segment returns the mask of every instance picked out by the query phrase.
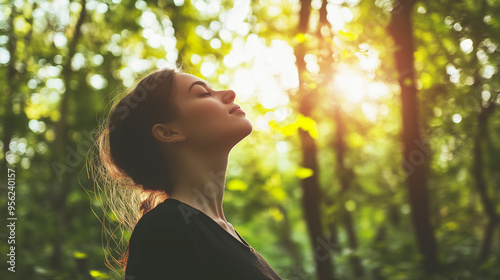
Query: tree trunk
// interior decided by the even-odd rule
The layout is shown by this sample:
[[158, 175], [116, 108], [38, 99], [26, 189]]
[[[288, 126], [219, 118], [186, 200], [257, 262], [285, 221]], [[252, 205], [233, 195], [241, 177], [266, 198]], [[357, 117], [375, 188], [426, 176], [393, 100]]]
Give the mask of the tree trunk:
[[415, 84], [414, 55], [413, 36], [412, 32], [411, 15], [414, 2], [406, 1], [395, 1], [393, 10], [391, 20], [388, 26], [388, 30], [394, 41], [396, 47], [395, 56], [395, 63], [398, 74], [398, 81], [401, 89], [403, 129], [404, 161], [406, 164], [406, 182], [408, 189], [408, 196], [411, 209], [411, 217], [416, 235], [417, 245], [421, 254], [423, 255], [423, 262], [424, 268], [427, 273], [435, 272], [438, 266], [437, 246], [430, 217], [427, 179], [428, 155], [421, 149], [426, 149], [423, 145], [419, 122], [417, 92]]
[[[341, 187], [340, 196], [344, 198], [347, 197], [347, 193], [351, 186], [355, 175], [353, 171], [346, 166], [344, 161], [346, 152], [344, 119], [343, 118], [340, 106], [334, 106], [334, 119], [337, 126], [335, 144], [336, 158], [338, 173], [339, 174]], [[354, 254], [349, 257], [350, 264], [355, 278], [360, 278], [364, 276], [364, 270], [360, 259], [356, 254], [358, 247], [358, 243], [356, 231], [351, 213], [343, 208], [344, 210], [342, 214], [344, 226], [346, 231], [348, 241], [348, 245]]]
[[91, 276], [88, 266], [88, 258], [84, 257], [86, 258], [75, 258], [77, 274], [79, 278], [77, 279], [94, 280], [95, 280], [95, 278]]
[[[323, 232], [320, 212], [321, 200], [321, 190], [318, 179], [319, 170], [317, 156], [317, 147], [315, 141], [307, 131], [299, 129], [299, 135], [302, 148], [302, 166], [313, 170], [313, 175], [300, 181], [303, 192], [302, 201], [302, 207], [304, 212], [316, 267], [316, 271], [319, 280], [329, 280], [333, 279], [333, 266], [331, 256], [331, 249], [326, 242]], [[306, 49], [303, 39], [294, 48], [299, 77], [299, 89], [300, 95], [298, 95], [299, 113], [305, 116], [310, 116], [314, 100], [314, 95], [310, 93], [304, 85], [304, 74], [306, 70], [304, 58], [306, 53]], [[311, 0], [301, 0], [301, 8], [299, 14], [298, 34], [306, 34], [310, 16]]]
[[[387, 233], [387, 224], [386, 226], [383, 222], [378, 228], [374, 239], [373, 240], [372, 246], [376, 246], [381, 243], [386, 241]], [[377, 266], [372, 269], [372, 276], [374, 280], [386, 280], [386, 278], [384, 277], [382, 272], [383, 266], [382, 264], [378, 264]], [[387, 253], [387, 247], [385, 247], [383, 252], [381, 253]]]
[[479, 255], [479, 262], [483, 262], [487, 259], [491, 252], [491, 248], [495, 229], [498, 222], [498, 215], [495, 209], [495, 205], [491, 200], [488, 194], [486, 181], [484, 177], [484, 165], [482, 143], [488, 136], [487, 128], [488, 120], [494, 110], [495, 106], [492, 102], [489, 107], [485, 108], [481, 107], [482, 109], [478, 117], [478, 131], [474, 141], [474, 149], [473, 147], [474, 154], [473, 177], [475, 181], [475, 185], [480, 197], [483, 208], [488, 218], [488, 223], [486, 227], [482, 245]]
[[303, 166], [312, 170], [314, 174], [311, 176], [302, 180], [301, 185], [303, 190], [302, 205], [305, 215], [306, 222], [308, 226], [309, 237], [313, 248], [314, 259], [316, 263], [317, 274], [319, 280], [328, 280], [333, 279], [333, 267], [331, 257], [331, 252], [333, 249], [326, 245], [326, 239], [323, 233], [320, 213], [321, 197], [321, 191], [318, 180], [317, 148], [314, 141], [307, 131], [299, 130], [300, 139], [302, 144], [302, 148]]
[[[57, 230], [56, 235], [52, 242], [54, 248], [51, 261], [51, 265], [54, 270], [59, 271], [62, 269], [63, 256], [64, 232], [66, 228], [67, 220], [67, 216], [65, 213], [66, 199], [71, 190], [70, 175], [68, 172], [72, 172], [72, 169], [67, 167], [67, 155], [66, 147], [70, 147], [67, 140], [68, 134], [67, 120], [68, 112], [68, 103], [70, 96], [70, 89], [69, 84], [71, 80], [71, 76], [73, 72], [71, 68], [71, 61], [76, 53], [76, 47], [82, 35], [81, 28], [87, 14], [86, 5], [86, 0], [82, 0], [81, 5], [81, 10], [78, 19], [76, 23], [74, 32], [68, 47], [68, 55], [64, 64], [62, 72], [66, 89], [59, 106], [60, 118], [56, 124], [55, 135], [55, 139], [53, 143], [54, 156], [53, 169], [57, 163], [63, 164], [64, 172], [58, 174], [49, 188], [49, 197], [57, 221], [55, 221]], [[54, 169], [54, 172], [63, 171]]]
[[[488, 194], [488, 185], [485, 176], [485, 167], [483, 154], [491, 145], [488, 141], [489, 137], [488, 128], [488, 123], [489, 119], [493, 114], [497, 106], [495, 101], [499, 93], [490, 99], [489, 106], [485, 108], [482, 104], [482, 98], [479, 96], [479, 105], [481, 110], [477, 117], [477, 132], [474, 141], [473, 151], [474, 161], [472, 172], [476, 189], [479, 194], [483, 209], [488, 219], [478, 259], [479, 263], [484, 262], [490, 255], [493, 242], [494, 233], [499, 220], [498, 214], [496, 210], [496, 206]], [[473, 95], [482, 87], [481, 82], [482, 77], [479, 72], [480, 66], [477, 56], [473, 56], [471, 60], [471, 64], [474, 68], [474, 83], [471, 87]], [[473, 25], [475, 30], [472, 34], [473, 47], [474, 53], [477, 51], [482, 40], [483, 24], [477, 23]], [[487, 3], [484, 1], [479, 2], [481, 15], [487, 12]]]
[[296, 267], [300, 266], [301, 262], [301, 255], [300, 250], [296, 243], [295, 243], [291, 237], [291, 233], [292, 231], [288, 216], [288, 213], [285, 207], [280, 204], [278, 208], [283, 215], [283, 220], [278, 229], [280, 237], [279, 242], [282, 246], [282, 247], [286, 249], [293, 262], [293, 266]]
[[5, 99], [3, 103], [5, 107], [4, 120], [3, 129], [4, 127], [4, 133], [2, 139], [4, 156], [1, 160], [0, 165], [0, 172], [3, 174], [7, 174], [8, 165], [5, 154], [10, 150], [9, 145], [13, 136], [14, 128], [14, 120], [13, 109], [12, 111], [14, 93], [17, 88], [17, 83], [18, 73], [15, 67], [17, 56], [17, 38], [14, 32], [14, 19], [17, 14], [16, 6], [12, 5], [11, 9], [11, 14], [9, 18], [9, 40], [7, 46], [10, 56], [10, 60], [7, 66], [6, 77], [7, 86], [2, 90], [5, 94]]

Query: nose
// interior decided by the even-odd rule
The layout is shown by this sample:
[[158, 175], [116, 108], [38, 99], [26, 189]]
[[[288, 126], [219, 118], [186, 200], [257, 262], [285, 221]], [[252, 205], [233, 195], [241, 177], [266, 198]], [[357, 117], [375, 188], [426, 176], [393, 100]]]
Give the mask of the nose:
[[230, 103], [234, 101], [236, 93], [232, 90], [228, 90], [224, 92], [223, 99], [225, 103]]

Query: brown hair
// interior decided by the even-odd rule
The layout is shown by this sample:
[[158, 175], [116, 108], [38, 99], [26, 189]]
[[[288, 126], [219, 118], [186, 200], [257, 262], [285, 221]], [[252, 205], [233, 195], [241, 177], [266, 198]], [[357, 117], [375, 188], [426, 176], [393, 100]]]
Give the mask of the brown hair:
[[[152, 134], [152, 126], [157, 123], [169, 122], [177, 117], [178, 110], [171, 98], [173, 94], [175, 79], [175, 74], [181, 71], [177, 69], [164, 69], [154, 72], [141, 79], [133, 89], [125, 93], [111, 109], [108, 116], [97, 128], [97, 139], [91, 152], [92, 160], [90, 167], [90, 172], [96, 188], [95, 195], [104, 212], [102, 224], [105, 231], [106, 243], [106, 263], [114, 272], [114, 267], [117, 263], [122, 270], [119, 274], [124, 272], [127, 264], [128, 254], [128, 237], [138, 221], [143, 215], [167, 198], [174, 183], [171, 178], [167, 164], [160, 151], [157, 143]], [[109, 247], [110, 239], [118, 248], [111, 251]], [[111, 256], [112, 263], [107, 255], [114, 255], [114, 251], [119, 254], [119, 259]], [[106, 218], [112, 227], [106, 228]], [[119, 239], [114, 232], [121, 231]]]

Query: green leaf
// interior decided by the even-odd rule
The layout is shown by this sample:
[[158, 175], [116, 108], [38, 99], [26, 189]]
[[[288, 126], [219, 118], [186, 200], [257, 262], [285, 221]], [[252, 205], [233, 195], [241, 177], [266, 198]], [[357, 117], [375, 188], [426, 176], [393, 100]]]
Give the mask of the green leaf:
[[296, 171], [295, 174], [298, 178], [303, 179], [307, 178], [313, 175], [313, 170], [308, 168], [303, 167], [299, 167]]
[[244, 181], [237, 179], [233, 179], [235, 180], [231, 180], [227, 185], [227, 189], [233, 191], [243, 191], [247, 190], [248, 186]]
[[78, 259], [82, 259], [87, 258], [87, 254], [82, 252], [76, 251], [74, 253], [74, 257]]
[[309, 117], [307, 117], [301, 114], [298, 119], [297, 122], [299, 127], [308, 132], [312, 138], [317, 139], [318, 137], [317, 123], [311, 118]]

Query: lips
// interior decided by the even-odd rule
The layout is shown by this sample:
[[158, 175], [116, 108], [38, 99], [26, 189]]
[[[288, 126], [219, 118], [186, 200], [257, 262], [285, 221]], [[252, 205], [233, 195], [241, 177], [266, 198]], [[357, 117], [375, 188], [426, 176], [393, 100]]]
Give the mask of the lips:
[[229, 114], [232, 114], [235, 110], [240, 109], [242, 108], [238, 105], [235, 105], [229, 112]]

